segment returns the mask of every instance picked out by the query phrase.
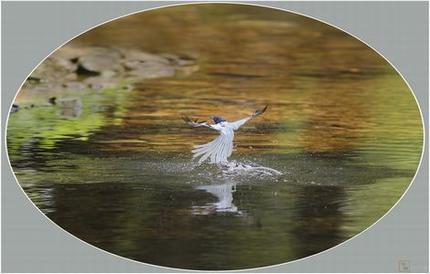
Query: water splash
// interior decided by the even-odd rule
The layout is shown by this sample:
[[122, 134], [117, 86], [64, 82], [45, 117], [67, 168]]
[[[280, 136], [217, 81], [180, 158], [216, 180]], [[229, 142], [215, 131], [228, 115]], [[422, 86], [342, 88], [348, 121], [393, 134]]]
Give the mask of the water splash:
[[259, 165], [254, 163], [244, 163], [236, 161], [231, 161], [222, 164], [201, 166], [198, 165], [194, 168], [202, 168], [204, 171], [198, 174], [209, 178], [209, 183], [202, 184], [194, 186], [195, 189], [205, 191], [216, 198], [216, 202], [207, 203], [203, 205], [193, 206], [191, 210], [193, 215], [210, 215], [219, 213], [224, 214], [231, 214], [245, 216], [246, 214], [240, 210], [238, 208], [233, 202], [237, 184], [240, 184], [245, 179], [247, 182], [250, 178], [257, 179], [275, 179], [284, 173], [277, 170]]
[[261, 177], [274, 176], [278, 176], [283, 175], [283, 173], [275, 169], [258, 165], [258, 164], [253, 163], [247, 164], [236, 161], [230, 161], [226, 163], [221, 165], [222, 171], [223, 174], [228, 175], [244, 175]]

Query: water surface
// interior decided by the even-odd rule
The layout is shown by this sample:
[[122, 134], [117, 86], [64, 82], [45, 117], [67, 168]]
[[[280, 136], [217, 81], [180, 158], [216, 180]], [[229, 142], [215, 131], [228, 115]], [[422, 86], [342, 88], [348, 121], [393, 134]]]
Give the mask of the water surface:
[[[138, 81], [130, 91], [112, 89], [42, 93], [22, 90], [16, 101], [23, 106], [45, 101], [52, 95], [75, 100], [77, 108], [45, 105], [24, 109], [10, 115], [7, 137], [9, 157], [19, 182], [33, 202], [51, 219], [66, 230], [89, 243], [113, 253], [143, 262], [172, 267], [215, 270], [249, 268], [286, 262], [320, 252], [343, 242], [371, 225], [390, 209], [406, 190], [414, 175], [420, 159], [422, 144], [421, 118], [415, 100], [404, 81], [383, 58], [355, 39], [331, 27], [300, 16], [274, 10], [236, 5], [194, 5], [157, 10], [123, 18], [97, 28], [72, 41], [73, 46], [88, 45], [133, 48], [155, 53], [172, 53], [197, 59], [199, 70], [189, 75]], [[225, 174], [217, 166], [198, 166], [191, 161], [191, 145], [207, 142], [217, 136], [210, 129], [190, 129], [180, 118], [183, 114], [202, 119], [218, 114], [230, 120], [242, 118], [267, 103], [270, 107], [265, 114], [246, 125], [236, 135], [232, 160], [245, 164], [265, 166], [281, 171], [282, 175], [272, 176], [257, 174]]]

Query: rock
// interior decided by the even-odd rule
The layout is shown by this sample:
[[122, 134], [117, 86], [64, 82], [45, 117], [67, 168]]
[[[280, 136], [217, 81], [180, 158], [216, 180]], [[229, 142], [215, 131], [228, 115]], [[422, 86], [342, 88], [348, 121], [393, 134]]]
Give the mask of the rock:
[[65, 76], [69, 74], [69, 71], [57, 62], [53, 58], [49, 57], [44, 61], [35, 69], [27, 80], [28, 81], [32, 81], [33, 84], [43, 84], [51, 82], [52, 83], [60, 81], [65, 78]]
[[84, 65], [78, 64], [76, 72], [78, 75], [90, 77], [93, 76], [97, 76], [101, 74], [100, 71], [97, 71], [89, 69]]
[[95, 77], [91, 77], [84, 80], [84, 82], [86, 85], [88, 87], [95, 90], [104, 89], [104, 88], [113, 87], [118, 84], [118, 80], [117, 82], [115, 79], [103, 77], [104, 76], [99, 76]]
[[56, 100], [58, 99], [54, 96], [52, 97], [50, 97], [48, 101], [51, 105], [56, 105]]
[[99, 76], [91, 77], [87, 78], [82, 82], [88, 87], [95, 90], [104, 89], [104, 88], [113, 87], [116, 85], [118, 85], [122, 78], [118, 78], [115, 72], [113, 71], [107, 70], [102, 72]]
[[188, 66], [195, 65], [196, 61], [195, 63], [195, 60], [187, 59], [180, 59], [180, 58], [176, 60], [176, 64], [179, 66]]
[[114, 49], [99, 47], [93, 47], [87, 52], [83, 55], [78, 58], [77, 63], [77, 73], [79, 74], [92, 76], [93, 75], [100, 75], [103, 71], [107, 71], [107, 70], [119, 72], [123, 71], [121, 64], [122, 55], [120, 51]]
[[115, 77], [116, 76], [116, 72], [111, 70], [106, 70], [102, 72], [100, 76], [106, 79], [111, 78], [111, 79]]
[[176, 67], [176, 71], [181, 75], [184, 76], [188, 76], [194, 73], [199, 70], [199, 66], [197, 65], [186, 65], [188, 66], [184, 66]]
[[135, 77], [139, 79], [148, 79], [166, 77], [170, 77], [175, 75], [175, 69], [173, 66], [155, 61], [147, 61], [143, 62], [139, 61], [130, 61], [124, 64], [127, 71], [127, 76]]
[[77, 64], [75, 63], [71, 60], [59, 57], [60, 56], [52, 55], [54, 56], [50, 57], [51, 59], [57, 66], [62, 68], [69, 72], [75, 72], [77, 68]]
[[124, 63], [126, 63], [130, 61], [153, 62], [157, 62], [165, 64], [170, 64], [169, 60], [166, 57], [159, 55], [152, 54], [137, 50], [131, 49], [122, 49], [121, 51], [123, 55]]
[[41, 82], [41, 78], [40, 78], [33, 76], [29, 76], [27, 79], [27, 81], [31, 83], [38, 84]]
[[17, 112], [18, 112], [19, 108], [20, 107], [16, 104], [13, 104], [10, 112], [12, 113]]
[[51, 56], [55, 57], [54, 56], [59, 58], [68, 60], [76, 64], [78, 58], [88, 53], [90, 48], [91, 47], [85, 47], [67, 46], [63, 46], [52, 54]]
[[185, 66], [192, 65], [196, 64], [196, 60], [194, 58], [187, 55], [183, 55], [179, 56], [171, 54], [162, 54], [162, 56], [168, 59], [170, 63], [179, 66]]
[[64, 46], [52, 54], [39, 65], [28, 78], [23, 88], [41, 91], [82, 90], [89, 88], [96, 89], [119, 86], [124, 80], [129, 81], [167, 77], [171, 77], [177, 74], [183, 76], [190, 75], [199, 69], [195, 58], [188, 55], [158, 54], [153, 54], [134, 49], [99, 47], [84, 47]]

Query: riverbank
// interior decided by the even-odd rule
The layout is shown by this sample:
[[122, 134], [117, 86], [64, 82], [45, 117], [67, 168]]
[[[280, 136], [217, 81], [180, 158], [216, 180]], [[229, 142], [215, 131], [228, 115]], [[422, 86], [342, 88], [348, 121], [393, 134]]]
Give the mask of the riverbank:
[[[163, 78], [177, 76], [187, 76], [193, 73], [199, 69], [196, 59], [190, 56], [182, 56], [171, 54], [154, 54], [134, 49], [107, 47], [88, 47], [63, 46], [45, 59], [30, 75], [25, 81], [13, 107], [11, 112], [17, 112], [20, 108], [20, 103], [28, 101], [21, 95], [37, 92], [43, 92], [50, 95], [45, 103], [55, 104], [58, 98], [55, 94], [61, 94], [65, 92], [91, 90], [116, 89], [119, 91], [127, 91], [132, 89], [134, 83], [147, 79]], [[34, 106], [36, 102], [28, 102], [28, 107]]]

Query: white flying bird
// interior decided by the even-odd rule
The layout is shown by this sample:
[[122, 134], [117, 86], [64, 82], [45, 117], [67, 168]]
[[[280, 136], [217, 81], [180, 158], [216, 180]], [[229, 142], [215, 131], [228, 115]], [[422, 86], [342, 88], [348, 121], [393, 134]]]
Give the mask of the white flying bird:
[[251, 119], [256, 117], [262, 114], [267, 110], [267, 105], [262, 109], [257, 110], [248, 117], [233, 122], [229, 122], [224, 119], [220, 117], [216, 116], [211, 117], [215, 124], [208, 124], [206, 121], [200, 122], [197, 120], [193, 120], [188, 117], [183, 117], [184, 121], [185, 121], [190, 125], [194, 127], [200, 127], [204, 126], [218, 131], [220, 135], [215, 139], [208, 143], [200, 145], [195, 145], [193, 151], [193, 159], [200, 157], [198, 163], [200, 164], [207, 160], [210, 160], [210, 163], [216, 163], [218, 164], [227, 162], [227, 158], [232, 154], [233, 148], [234, 131], [238, 130], [244, 124]]

